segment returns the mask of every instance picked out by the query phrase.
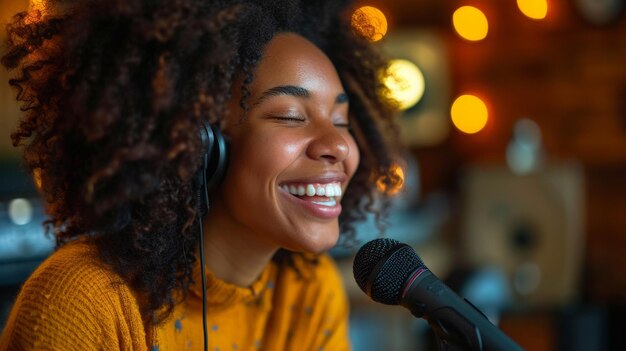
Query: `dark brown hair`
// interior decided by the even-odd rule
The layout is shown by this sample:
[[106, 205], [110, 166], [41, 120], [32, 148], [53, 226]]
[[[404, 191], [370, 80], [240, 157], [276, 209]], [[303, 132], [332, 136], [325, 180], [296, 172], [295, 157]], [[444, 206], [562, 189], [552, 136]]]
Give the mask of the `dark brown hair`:
[[[88, 237], [96, 243], [103, 259], [145, 298], [144, 315], [149, 321], [158, 322], [168, 315], [176, 302], [174, 291], [187, 292], [197, 249], [195, 232], [198, 220], [192, 178], [199, 165], [200, 141], [195, 131], [201, 120], [216, 122], [224, 115], [235, 75], [244, 74], [241, 105], [246, 110], [247, 87], [268, 41], [278, 32], [295, 32], [309, 39], [328, 55], [338, 71], [350, 100], [350, 116], [362, 161], [342, 201], [345, 210], [340, 219], [343, 241], [354, 239], [353, 222], [373, 210], [376, 178], [394, 182], [386, 175], [392, 160], [382, 131], [391, 130], [391, 106], [382, 98], [378, 72], [386, 66], [367, 40], [353, 33], [345, 16], [348, 5], [341, 1], [310, 1], [102, 0], [64, 1], [49, 2], [47, 9], [18, 13], [8, 26], [7, 51], [0, 62], [16, 73], [9, 82], [16, 90], [24, 115], [12, 137], [13, 145], [24, 145], [24, 163], [28, 169], [41, 175], [41, 192], [47, 204], [47, 230], [55, 234], [58, 247], [75, 238]], [[386, 208], [384, 203], [375, 210], [380, 217]]]

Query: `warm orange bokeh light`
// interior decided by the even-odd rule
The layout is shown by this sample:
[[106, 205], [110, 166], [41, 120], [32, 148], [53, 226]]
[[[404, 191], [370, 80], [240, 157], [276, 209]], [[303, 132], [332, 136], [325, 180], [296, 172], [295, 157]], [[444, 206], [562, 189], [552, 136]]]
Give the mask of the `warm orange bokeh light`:
[[523, 14], [532, 19], [543, 19], [547, 16], [548, 6], [547, 0], [517, 0], [518, 7]]
[[488, 21], [484, 13], [475, 7], [471, 6], [462, 6], [455, 11], [453, 15], [453, 25], [457, 33], [466, 40], [477, 41], [484, 39], [488, 33]]
[[[30, 10], [34, 10], [40, 12], [40, 15], [45, 15], [48, 11], [48, 1], [50, 0], [29, 0], [29, 8]], [[33, 18], [30, 19], [34, 22], [35, 22], [42, 19], [41, 18], [37, 18], [33, 20]]]
[[366, 6], [356, 9], [351, 18], [351, 24], [354, 30], [364, 37], [373, 42], [380, 40], [383, 38], [387, 31], [387, 21], [383, 12], [376, 8], [371, 6]]
[[485, 103], [479, 98], [473, 95], [461, 95], [454, 102], [451, 109], [451, 118], [456, 128], [465, 133], [472, 134], [479, 132], [484, 128], [488, 120], [488, 110]]
[[45, 0], [30, 0], [30, 3], [31, 7], [38, 8], [43, 8]]
[[386, 174], [378, 176], [376, 180], [376, 184], [379, 191], [389, 196], [393, 196], [396, 195], [402, 191], [404, 187], [404, 182], [405, 178], [404, 171], [400, 166], [396, 164], [391, 166], [391, 167]]

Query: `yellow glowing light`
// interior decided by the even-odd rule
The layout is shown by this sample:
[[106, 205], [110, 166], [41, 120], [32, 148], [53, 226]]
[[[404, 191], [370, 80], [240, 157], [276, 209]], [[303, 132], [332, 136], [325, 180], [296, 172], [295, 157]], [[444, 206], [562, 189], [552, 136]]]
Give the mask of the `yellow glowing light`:
[[373, 42], [377, 41], [383, 38], [387, 31], [387, 21], [383, 12], [376, 8], [371, 6], [365, 6], [357, 9], [352, 15], [351, 20], [352, 27], [362, 36]]
[[39, 11], [44, 15], [46, 14], [47, 10], [48, 4], [47, 4], [49, 0], [30, 0], [29, 2], [31, 10], [35, 10]]
[[483, 12], [476, 8], [471, 6], [462, 6], [455, 11], [453, 15], [453, 25], [458, 34], [465, 39], [472, 41], [478, 41], [484, 39], [488, 33], [488, 21]]
[[462, 95], [455, 100], [451, 109], [451, 115], [453, 123], [460, 131], [469, 134], [473, 134], [478, 132], [484, 128], [488, 119], [488, 111], [485, 103], [478, 97], [471, 95]]
[[47, 13], [47, 8], [48, 4], [46, 3], [50, 0], [28, 0], [28, 15], [24, 19], [25, 24], [31, 24], [41, 22], [43, 18]]
[[401, 59], [391, 60], [382, 80], [384, 84], [388, 89], [388, 97], [398, 102], [400, 110], [404, 110], [413, 106], [423, 97], [425, 89], [425, 82], [423, 74], [415, 64], [407, 60]]
[[517, 0], [518, 7], [523, 14], [532, 19], [543, 19], [547, 16], [548, 7], [547, 0]]
[[405, 178], [403, 169], [399, 165], [395, 164], [390, 167], [390, 168], [386, 174], [381, 175], [377, 177], [376, 182], [377, 187], [379, 191], [387, 195], [392, 196], [396, 195], [402, 191], [404, 187], [404, 180]]

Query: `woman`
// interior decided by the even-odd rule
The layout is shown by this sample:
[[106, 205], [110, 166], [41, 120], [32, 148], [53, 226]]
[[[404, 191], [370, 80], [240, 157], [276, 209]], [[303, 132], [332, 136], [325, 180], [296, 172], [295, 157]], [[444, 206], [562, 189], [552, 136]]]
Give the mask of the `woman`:
[[[210, 350], [348, 350], [347, 328], [348, 307], [341, 280], [333, 262], [324, 252], [336, 244], [341, 230], [349, 240], [354, 236], [351, 223], [372, 206], [376, 181], [394, 181], [384, 175], [392, 160], [380, 129], [391, 127], [389, 105], [381, 98], [377, 75], [384, 66], [366, 40], [353, 33], [344, 19], [348, 7], [338, 2], [149, 0], [112, 1], [55, 1], [42, 12], [18, 13], [8, 28], [8, 50], [1, 62], [16, 73], [10, 84], [16, 88], [26, 114], [12, 137], [15, 145], [23, 144], [25, 165], [41, 178], [41, 192], [47, 202], [48, 228], [56, 236], [58, 249], [33, 274], [21, 289], [0, 341], [0, 350], [197, 350], [203, 348], [203, 316], [206, 320]], [[201, 190], [193, 180], [201, 165], [203, 146], [199, 131], [203, 120], [219, 127], [227, 139], [230, 153], [225, 179], [210, 191], [210, 211], [201, 212]], [[197, 240], [198, 226], [202, 225], [202, 244]], [[203, 267], [197, 258], [202, 252], [207, 259]], [[207, 297], [206, 315], [202, 306], [203, 294]], [[206, 291], [199, 283], [206, 278]]]

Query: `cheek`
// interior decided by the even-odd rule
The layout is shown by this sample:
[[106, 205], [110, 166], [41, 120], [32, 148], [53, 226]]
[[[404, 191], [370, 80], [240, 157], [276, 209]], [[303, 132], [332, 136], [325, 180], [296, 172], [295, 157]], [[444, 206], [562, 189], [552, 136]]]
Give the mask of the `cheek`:
[[[283, 135], [277, 135], [273, 133], [250, 132], [242, 135], [232, 141], [231, 154], [231, 163], [228, 176], [237, 179], [237, 183], [254, 183], [253, 188], [267, 188], [268, 184], [273, 185], [275, 179], [291, 165], [301, 152], [301, 146], [297, 141]], [[246, 184], [247, 187], [252, 184]]]
[[347, 175], [351, 179], [359, 165], [360, 161], [360, 153], [359, 148], [354, 138], [351, 135], [348, 139], [348, 143], [350, 152], [344, 163], [345, 165]]

